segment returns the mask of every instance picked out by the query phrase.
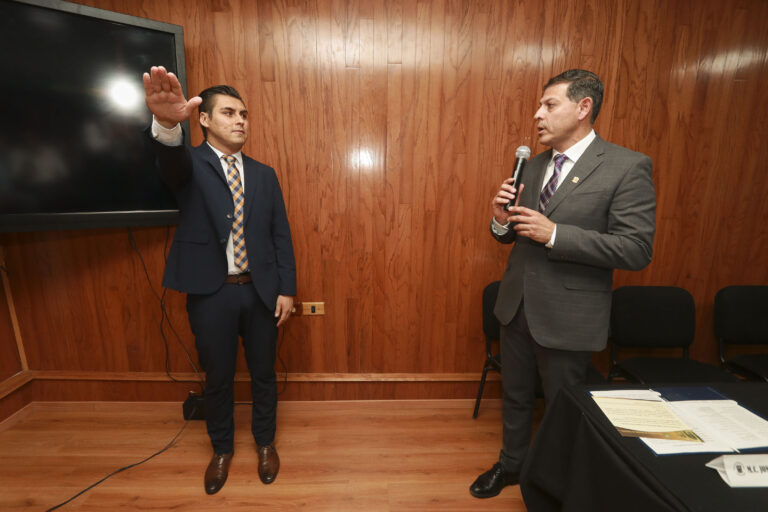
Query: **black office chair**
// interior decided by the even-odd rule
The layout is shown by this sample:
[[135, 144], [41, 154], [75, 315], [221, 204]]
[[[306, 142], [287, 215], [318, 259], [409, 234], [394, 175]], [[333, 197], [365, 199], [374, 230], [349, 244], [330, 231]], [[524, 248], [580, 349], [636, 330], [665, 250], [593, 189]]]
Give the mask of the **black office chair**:
[[[714, 326], [719, 348], [719, 355], [722, 365], [730, 371], [750, 380], [768, 381], [768, 286], [727, 286], [717, 292], [714, 301]], [[729, 359], [725, 359], [726, 345], [748, 345], [752, 346], [763, 345], [766, 353], [739, 354]]]
[[[668, 286], [625, 286], [614, 290], [611, 317], [610, 349], [611, 362], [608, 380], [621, 376], [628, 380], [646, 385], [669, 383], [731, 382], [737, 380], [733, 375], [721, 368], [689, 359], [689, 348], [694, 340], [695, 330], [695, 303], [690, 293], [683, 288]], [[678, 348], [682, 350], [682, 357], [632, 357], [621, 361], [617, 361], [618, 347], [629, 348], [661, 349]]]
[[477, 418], [480, 404], [488, 372], [491, 370], [501, 373], [501, 362], [499, 353], [493, 353], [492, 348], [493, 342], [500, 340], [500, 327], [498, 319], [494, 315], [493, 311], [498, 293], [500, 281], [493, 281], [484, 288], [482, 296], [482, 319], [483, 331], [485, 336], [486, 356], [474, 410], [473, 418]]

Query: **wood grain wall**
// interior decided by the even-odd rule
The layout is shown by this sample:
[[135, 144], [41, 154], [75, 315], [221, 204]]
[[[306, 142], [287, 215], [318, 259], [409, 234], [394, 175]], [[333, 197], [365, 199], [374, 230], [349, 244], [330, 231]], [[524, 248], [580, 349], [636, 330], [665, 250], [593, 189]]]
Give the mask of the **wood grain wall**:
[[[7, 297], [8, 287], [6, 287], [7, 277], [0, 274], [0, 383], [22, 370], [21, 360], [19, 350], [19, 346], [16, 342], [16, 338], [13, 326], [10, 304]], [[6, 268], [2, 251], [0, 248], [0, 273], [4, 273]]]
[[[508, 249], [495, 243], [488, 233], [490, 199], [513, 165], [515, 147], [526, 143], [539, 153], [532, 118], [544, 81], [569, 67], [589, 68], [603, 77], [607, 98], [595, 128], [606, 139], [652, 156], [658, 197], [658, 226], [653, 264], [641, 272], [617, 272], [616, 284], [659, 284], [685, 286], [696, 297], [698, 335], [691, 356], [715, 362], [711, 299], [718, 288], [730, 284], [768, 284], [768, 181], [761, 151], [768, 136], [766, 82], [768, 75], [768, 4], [763, 0], [422, 0], [217, 0], [199, 1], [79, 0], [83, 4], [184, 26], [188, 89], [195, 92], [215, 83], [231, 83], [243, 93], [251, 113], [252, 135], [244, 151], [277, 169], [287, 203], [298, 263], [299, 301], [326, 301], [326, 316], [294, 318], [284, 332], [280, 351], [288, 372], [325, 374], [477, 374], [482, 364], [480, 298], [483, 285], [501, 276]], [[126, 229], [3, 234], [9, 279], [30, 367], [38, 371], [163, 372], [166, 363], [159, 300], [167, 228], [134, 228], [132, 232], [147, 268], [152, 289]], [[370, 383], [345, 392], [346, 385], [319, 383], [321, 393], [305, 382], [296, 384], [292, 397], [365, 397]], [[196, 359], [181, 295], [170, 290], [164, 299], [172, 326]], [[177, 340], [165, 322], [172, 371], [191, 371]], [[399, 383], [398, 396], [417, 396], [427, 384]], [[1, 350], [13, 342], [0, 311]], [[455, 391], [472, 396], [474, 382]], [[605, 355], [597, 355], [598, 365], [605, 369]], [[202, 140], [195, 124], [193, 142]]]

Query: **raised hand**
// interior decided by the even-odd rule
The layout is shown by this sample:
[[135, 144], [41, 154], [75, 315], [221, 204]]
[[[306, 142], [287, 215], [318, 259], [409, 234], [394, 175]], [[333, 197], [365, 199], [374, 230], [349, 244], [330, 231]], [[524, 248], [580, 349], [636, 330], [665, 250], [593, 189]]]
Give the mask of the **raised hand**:
[[173, 73], [169, 73], [163, 66], [153, 66], [149, 73], [143, 73], [143, 81], [145, 89], [145, 100], [148, 107], [155, 117], [158, 123], [167, 128], [171, 128], [189, 117], [194, 109], [202, 102], [201, 98], [196, 96], [186, 101], [179, 80]]

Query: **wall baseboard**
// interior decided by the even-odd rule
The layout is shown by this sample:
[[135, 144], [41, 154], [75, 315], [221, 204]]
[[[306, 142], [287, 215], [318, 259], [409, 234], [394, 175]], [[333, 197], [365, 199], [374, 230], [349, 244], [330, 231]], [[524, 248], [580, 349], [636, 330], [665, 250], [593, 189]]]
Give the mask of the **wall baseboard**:
[[[278, 373], [278, 380], [290, 382], [479, 382], [480, 374], [476, 373], [290, 373], [286, 374]], [[101, 381], [138, 381], [165, 382], [169, 381], [169, 375], [163, 372], [115, 372], [79, 371], [34, 370], [19, 373], [27, 375], [27, 380], [56, 380], [63, 381], [70, 380]], [[197, 374], [190, 372], [172, 372], [170, 377], [181, 382], [198, 382], [200, 379]], [[235, 382], [247, 382], [249, 378], [248, 372], [238, 372], [235, 377]], [[500, 381], [500, 375], [492, 373], [488, 375], [488, 381]]]
[[[27, 370], [18, 373], [0, 383], [0, 421], [32, 402], [41, 401], [183, 401], [190, 391], [199, 392], [201, 376], [191, 372], [171, 373], [171, 379], [165, 372], [126, 372]], [[390, 400], [475, 398], [481, 373], [404, 373], [298, 373], [278, 374], [278, 388], [280, 400], [295, 401], [354, 400]], [[235, 379], [235, 399], [239, 401], [249, 400], [250, 392], [248, 372], [237, 372]], [[488, 385], [484, 394], [486, 398], [500, 398], [500, 376], [492, 371], [488, 376]]]

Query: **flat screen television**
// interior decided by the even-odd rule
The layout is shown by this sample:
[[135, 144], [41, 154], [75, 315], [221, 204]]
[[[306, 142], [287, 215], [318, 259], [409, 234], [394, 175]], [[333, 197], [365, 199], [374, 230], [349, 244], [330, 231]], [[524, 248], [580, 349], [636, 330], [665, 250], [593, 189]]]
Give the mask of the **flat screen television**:
[[144, 130], [152, 120], [144, 101], [144, 92], [141, 75], [153, 65], [163, 65], [178, 76], [186, 93], [183, 27], [56, 0], [0, 0], [0, 99], [3, 115], [0, 124], [0, 232], [175, 224], [179, 215], [175, 201], [155, 170]]

